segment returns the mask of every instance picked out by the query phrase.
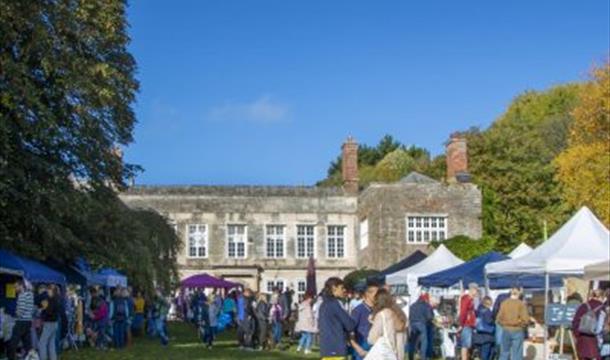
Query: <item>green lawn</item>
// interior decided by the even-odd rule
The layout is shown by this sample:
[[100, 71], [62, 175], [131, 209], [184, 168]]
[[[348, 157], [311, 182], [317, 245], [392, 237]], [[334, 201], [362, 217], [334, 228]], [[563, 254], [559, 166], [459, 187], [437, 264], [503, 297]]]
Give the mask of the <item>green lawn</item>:
[[269, 359], [314, 359], [319, 358], [317, 351], [308, 356], [295, 353], [295, 346], [285, 351], [246, 351], [237, 349], [234, 331], [223, 332], [218, 338], [213, 349], [207, 350], [198, 338], [194, 328], [181, 322], [169, 323], [170, 343], [167, 347], [162, 347], [157, 339], [134, 338], [133, 345], [129, 348], [121, 350], [115, 350], [101, 351], [87, 348], [76, 351], [72, 350], [62, 353], [61, 360], [114, 360], [147, 359], [163, 360], [167, 359], [176, 360], [187, 359], [191, 360], [206, 359], [231, 360], [242, 359], [256, 359], [260, 360]]

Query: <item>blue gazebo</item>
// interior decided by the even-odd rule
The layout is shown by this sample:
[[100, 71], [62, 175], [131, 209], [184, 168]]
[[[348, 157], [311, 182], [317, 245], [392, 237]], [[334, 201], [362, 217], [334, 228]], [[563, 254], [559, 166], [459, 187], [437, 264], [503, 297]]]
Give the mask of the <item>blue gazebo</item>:
[[37, 261], [20, 256], [8, 251], [0, 249], [0, 269], [4, 269], [8, 273], [21, 276], [29, 281], [33, 283], [50, 283], [65, 286], [66, 282], [65, 276], [61, 273]]

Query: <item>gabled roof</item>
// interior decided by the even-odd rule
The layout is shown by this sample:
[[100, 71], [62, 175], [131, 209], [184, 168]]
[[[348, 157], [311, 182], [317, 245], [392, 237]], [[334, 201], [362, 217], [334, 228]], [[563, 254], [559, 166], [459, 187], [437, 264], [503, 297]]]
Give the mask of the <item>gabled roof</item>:
[[442, 244], [436, 249], [436, 250], [425, 259], [418, 263], [412, 266], [390, 274], [386, 275], [386, 283], [393, 285], [398, 284], [408, 284], [407, 278], [410, 276], [417, 278], [421, 276], [425, 276], [463, 263], [463, 261], [456, 256]]
[[406, 176], [402, 178], [399, 182], [402, 183], [418, 183], [423, 184], [427, 183], [431, 184], [435, 183], [439, 183], [438, 181], [427, 176], [414, 171], [412, 171]]
[[415, 265], [425, 259], [427, 256], [425, 253], [417, 249], [416, 251], [394, 264], [381, 271], [381, 275], [386, 275], [394, 273], [401, 270]]
[[533, 249], [528, 245], [522, 242], [508, 254], [509, 258], [515, 259], [526, 255], [530, 253]]
[[519, 258], [486, 265], [487, 274], [521, 273], [534, 274], [583, 274], [585, 266], [598, 262], [610, 259], [610, 232], [595, 216], [587, 207], [583, 207], [567, 222], [547, 240], [531, 252]]

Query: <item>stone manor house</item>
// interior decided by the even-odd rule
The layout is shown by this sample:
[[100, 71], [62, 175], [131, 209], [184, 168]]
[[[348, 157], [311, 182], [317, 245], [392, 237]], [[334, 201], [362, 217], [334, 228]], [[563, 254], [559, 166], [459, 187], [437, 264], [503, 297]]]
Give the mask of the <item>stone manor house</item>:
[[427, 251], [427, 243], [461, 234], [476, 238], [481, 236], [481, 192], [475, 185], [469, 182], [466, 139], [454, 134], [446, 145], [447, 163], [447, 177], [445, 181], [438, 181], [417, 173], [412, 173], [395, 183], [374, 183], [361, 190], [358, 184], [358, 144], [349, 137], [342, 147], [342, 168], [343, 186], [334, 188], [292, 186], [133, 186], [120, 196], [128, 206], [136, 208], [151, 208], [168, 218], [184, 243], [183, 250], [177, 258], [181, 278], [204, 272], [233, 281], [239, 282], [255, 290], [269, 291], [275, 286], [293, 288], [300, 296], [305, 290], [306, 267], [310, 256], [315, 258], [319, 290], [329, 276], [343, 276], [355, 269], [364, 267], [382, 270], [418, 249]]

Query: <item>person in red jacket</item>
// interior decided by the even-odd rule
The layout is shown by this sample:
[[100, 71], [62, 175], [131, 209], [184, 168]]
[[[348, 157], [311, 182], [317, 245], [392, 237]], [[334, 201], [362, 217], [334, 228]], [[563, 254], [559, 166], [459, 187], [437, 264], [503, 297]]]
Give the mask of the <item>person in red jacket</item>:
[[479, 286], [475, 283], [470, 283], [468, 286], [468, 291], [460, 298], [459, 316], [461, 351], [461, 360], [469, 360], [469, 352], [472, 346], [472, 337], [474, 329], [476, 325], [476, 311], [479, 293]]

